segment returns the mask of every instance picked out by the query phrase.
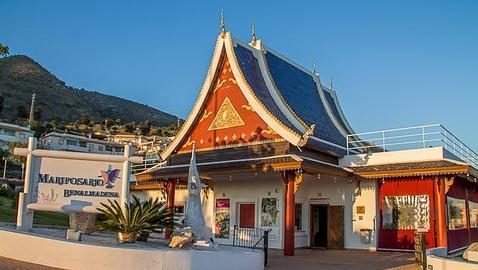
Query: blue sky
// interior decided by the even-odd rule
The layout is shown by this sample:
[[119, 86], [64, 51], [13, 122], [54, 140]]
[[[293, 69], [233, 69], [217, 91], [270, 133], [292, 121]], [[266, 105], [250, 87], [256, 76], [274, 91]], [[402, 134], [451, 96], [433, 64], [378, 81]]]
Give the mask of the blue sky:
[[12, 54], [24, 54], [33, 58], [69, 85], [110, 94], [134, 100], [185, 118], [194, 103], [208, 67], [218, 30], [219, 10], [224, 9], [226, 25], [236, 38], [248, 41], [250, 37], [250, 20], [254, 17], [258, 37], [271, 47], [306, 67], [311, 67], [315, 61], [322, 80], [327, 81], [332, 78], [346, 115], [356, 131], [363, 131], [442, 122], [473, 148], [478, 150], [476, 106], [478, 93], [478, 1], [269, 1], [127, 1], [23, 1], [3, 0], [0, 11], [0, 42], [9, 45]]

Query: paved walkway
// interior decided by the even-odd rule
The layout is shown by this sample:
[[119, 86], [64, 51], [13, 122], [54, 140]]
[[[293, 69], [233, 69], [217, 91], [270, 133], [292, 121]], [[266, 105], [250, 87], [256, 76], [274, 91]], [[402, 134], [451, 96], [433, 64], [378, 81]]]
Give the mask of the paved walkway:
[[4, 257], [0, 257], [0, 269], [3, 270], [60, 270], [60, 269], [48, 267], [40, 265], [28, 263], [20, 261], [9, 259]]
[[[413, 260], [413, 254], [409, 253], [385, 252], [372, 253], [364, 251], [348, 250], [342, 250], [338, 251], [330, 250], [322, 250], [296, 249], [296, 256], [288, 257], [284, 257], [281, 250], [270, 250], [269, 266], [265, 270], [280, 270], [284, 269], [303, 270], [383, 270], [389, 269], [398, 270], [416, 270]], [[57, 269], [23, 262], [0, 257], [0, 270], [55, 270]]]
[[391, 269], [396, 270], [416, 270], [413, 253], [383, 252], [372, 252], [356, 250], [323, 250], [301, 249], [296, 249], [295, 256], [286, 257], [282, 255], [284, 251], [278, 250], [270, 250], [270, 258], [267, 270], [280, 270], [284, 269], [303, 270], [381, 270]]

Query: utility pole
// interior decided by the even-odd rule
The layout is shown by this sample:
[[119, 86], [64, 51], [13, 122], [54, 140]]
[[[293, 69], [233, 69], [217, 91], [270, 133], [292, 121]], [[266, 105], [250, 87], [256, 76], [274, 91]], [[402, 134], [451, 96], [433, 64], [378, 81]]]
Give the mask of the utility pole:
[[6, 178], [6, 174], [7, 162], [7, 158], [5, 157], [3, 157], [4, 163], [3, 174], [3, 178]]
[[32, 124], [34, 119], [34, 108], [35, 98], [36, 94], [34, 93], [33, 92], [32, 97], [30, 110], [29, 117], [29, 126], [31, 127]]

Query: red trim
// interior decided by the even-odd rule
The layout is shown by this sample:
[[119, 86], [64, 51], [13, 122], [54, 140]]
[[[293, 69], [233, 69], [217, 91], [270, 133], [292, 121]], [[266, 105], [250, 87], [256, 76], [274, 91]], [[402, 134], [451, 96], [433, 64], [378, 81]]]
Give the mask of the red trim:
[[286, 179], [285, 203], [284, 228], [284, 256], [294, 256], [294, 242], [295, 234], [294, 230], [295, 214], [295, 202], [294, 185], [295, 177], [294, 173], [288, 171], [285, 175]]
[[[168, 181], [167, 184], [166, 189], [167, 187], [167, 207], [172, 210], [174, 209], [174, 205], [175, 189], [175, 181]], [[173, 231], [173, 229], [171, 228], [166, 228], [165, 235], [165, 237], [169, 239]]]
[[436, 219], [437, 242], [436, 245], [438, 247], [447, 247], [447, 230], [446, 211], [445, 186], [445, 181], [443, 177], [442, 177], [436, 181], [434, 186], [435, 192]]

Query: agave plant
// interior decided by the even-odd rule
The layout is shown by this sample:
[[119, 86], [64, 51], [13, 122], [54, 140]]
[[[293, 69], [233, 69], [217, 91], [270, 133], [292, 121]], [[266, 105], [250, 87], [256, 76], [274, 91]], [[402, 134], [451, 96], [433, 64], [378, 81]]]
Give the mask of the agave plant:
[[134, 243], [138, 234], [143, 231], [151, 231], [156, 228], [156, 225], [151, 222], [158, 217], [159, 213], [155, 207], [150, 206], [144, 209], [143, 209], [138, 205], [134, 203], [125, 204], [124, 211], [123, 210], [117, 201], [108, 200], [109, 204], [101, 203], [102, 207], [97, 209], [104, 215], [104, 220], [97, 223], [97, 228], [101, 230], [112, 231], [118, 233], [118, 239], [120, 243]]
[[138, 236], [147, 238], [152, 231], [159, 228], [164, 228], [168, 226], [172, 226], [177, 225], [169, 209], [165, 207], [165, 204], [156, 199], [150, 199], [146, 201], [140, 201], [140, 199], [133, 195], [133, 199], [129, 204], [125, 204], [124, 212], [119, 203], [115, 201], [108, 200], [109, 205], [101, 203], [102, 207], [97, 209], [103, 214], [102, 220], [97, 223], [97, 228], [101, 230], [117, 232], [118, 234], [118, 239], [120, 243], [131, 243], [135, 242]]
[[[177, 227], [181, 225], [177, 220], [173, 213], [173, 209], [167, 208], [164, 202], [160, 202], [158, 198], [154, 199], [150, 198], [146, 201], [142, 201], [137, 197], [133, 195], [132, 205], [140, 208], [144, 211], [151, 208], [158, 214], [150, 220], [150, 223], [154, 225], [154, 229], [159, 229], [172, 228]], [[150, 230], [141, 230], [138, 235], [138, 241], [146, 241], [149, 236], [151, 232]]]

